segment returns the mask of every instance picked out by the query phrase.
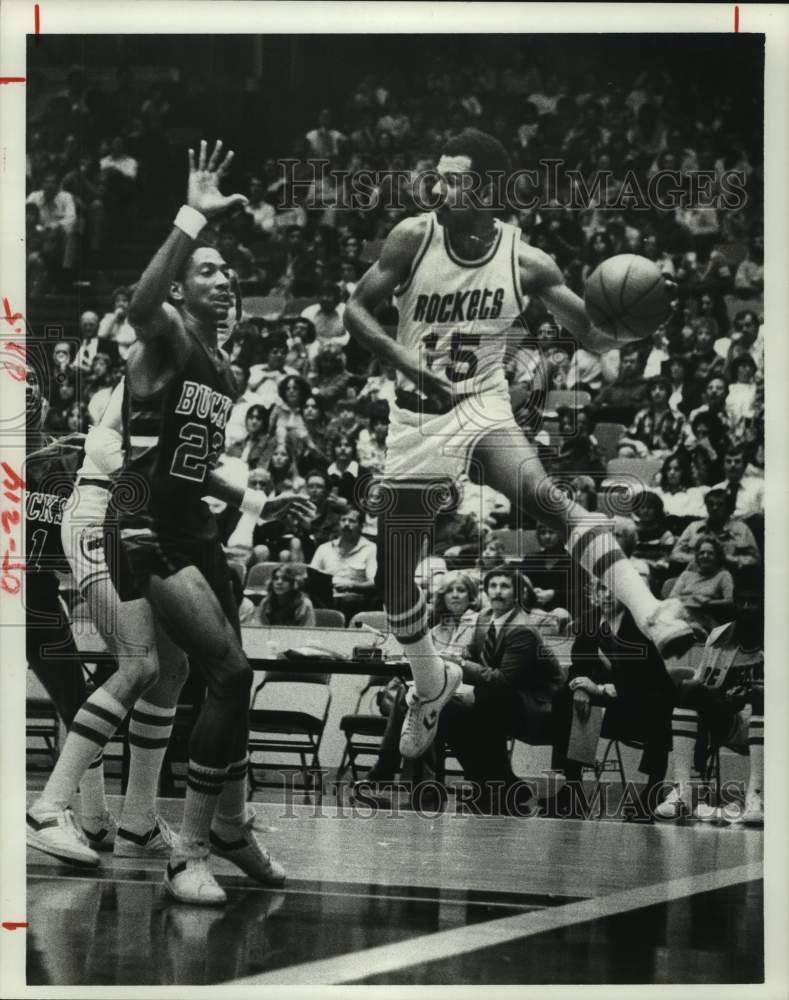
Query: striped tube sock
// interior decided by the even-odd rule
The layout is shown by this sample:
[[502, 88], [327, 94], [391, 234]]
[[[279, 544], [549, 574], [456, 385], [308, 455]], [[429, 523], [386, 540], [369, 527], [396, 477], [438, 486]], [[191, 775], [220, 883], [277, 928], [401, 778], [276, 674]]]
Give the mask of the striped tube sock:
[[764, 785], [764, 719], [762, 715], [752, 715], [749, 721], [748, 736], [748, 746], [750, 762], [750, 770], [748, 786], [748, 794], [762, 793]]
[[130, 769], [120, 825], [125, 830], [139, 834], [147, 833], [154, 825], [157, 793], [160, 771], [172, 730], [175, 713], [175, 707], [160, 707], [141, 698], [134, 705], [129, 724]]
[[426, 600], [422, 591], [417, 587], [417, 602], [410, 608], [396, 614], [388, 612], [387, 616], [389, 628], [403, 648], [404, 654], [411, 667], [416, 692], [421, 698], [429, 699], [438, 695], [443, 688], [445, 673], [443, 662], [437, 652], [428, 627], [428, 616]]
[[229, 765], [227, 771], [223, 788], [219, 797], [215, 818], [215, 825], [230, 826], [239, 826], [243, 824], [246, 818], [247, 784], [248, 755], [242, 759]]
[[75, 717], [59, 758], [38, 802], [62, 809], [70, 806], [79, 784], [95, 759], [124, 720], [128, 710], [102, 687], [95, 691], [86, 701]]
[[672, 734], [674, 741], [674, 749], [672, 755], [674, 780], [678, 784], [680, 797], [690, 806], [690, 785], [695, 743], [698, 731], [698, 715], [696, 711], [682, 708], [675, 708], [672, 717]]
[[184, 811], [179, 840], [179, 848], [187, 854], [196, 847], [208, 847], [210, 828], [224, 782], [227, 767], [216, 768], [200, 764], [191, 759], [188, 764], [187, 785], [184, 807]]
[[103, 764], [103, 754], [100, 752], [89, 766], [79, 784], [80, 800], [80, 809], [82, 820], [90, 826], [90, 819], [96, 819], [103, 816], [108, 809], [105, 793], [105, 788]]
[[639, 627], [643, 629], [650, 615], [655, 612], [659, 604], [647, 585], [620, 547], [613, 534], [613, 521], [601, 514], [593, 514], [586, 516], [583, 524], [573, 528], [568, 539], [567, 548], [573, 559], [594, 577], [604, 583], [630, 611]]

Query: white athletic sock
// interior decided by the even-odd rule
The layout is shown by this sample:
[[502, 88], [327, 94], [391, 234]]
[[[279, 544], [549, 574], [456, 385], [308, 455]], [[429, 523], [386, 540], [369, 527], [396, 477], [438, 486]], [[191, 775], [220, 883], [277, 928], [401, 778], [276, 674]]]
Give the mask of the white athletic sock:
[[568, 541], [567, 548], [573, 558], [594, 577], [600, 580], [630, 611], [637, 625], [643, 630], [648, 617], [657, 609], [659, 602], [651, 592], [647, 584], [621, 549], [613, 534], [613, 522], [603, 515], [591, 513], [585, 520], [583, 524], [572, 529]]
[[674, 780], [677, 784], [680, 798], [690, 807], [691, 785], [691, 776], [695, 745], [698, 729], [698, 715], [696, 711], [682, 708], [675, 708], [673, 712], [672, 721], [673, 750], [672, 755]]
[[214, 819], [214, 826], [239, 826], [243, 824], [246, 817], [248, 755], [239, 761], [232, 763], [228, 768], [222, 790], [220, 794]]
[[36, 811], [46, 806], [64, 809], [70, 805], [80, 783], [92, 763], [121, 724], [127, 713], [127, 709], [103, 688], [99, 688], [86, 701], [75, 717], [58, 760], [38, 801], [32, 809]]
[[95, 825], [90, 821], [98, 822], [105, 814], [108, 809], [105, 792], [105, 787], [103, 761], [103, 754], [99, 753], [86, 771], [79, 784], [81, 823], [92, 831]]
[[[198, 764], [190, 759], [188, 766], [187, 787], [184, 806], [184, 812], [178, 844], [186, 853], [197, 845], [208, 845], [210, 828], [224, 782], [227, 766], [219, 769]], [[178, 846], [174, 853], [179, 854]]]
[[139, 834], [147, 833], [154, 826], [159, 777], [162, 764], [172, 730], [176, 708], [158, 706], [141, 698], [136, 702], [130, 718], [129, 733], [130, 768], [120, 825], [124, 829]]
[[764, 785], [764, 720], [763, 716], [752, 715], [749, 721], [748, 738], [748, 745], [750, 764], [747, 794], [763, 793]]
[[427, 604], [423, 592], [418, 589], [418, 601], [412, 608], [397, 614], [387, 614], [390, 629], [403, 648], [403, 652], [411, 667], [416, 692], [420, 698], [429, 699], [436, 697], [442, 691], [445, 675], [444, 664], [436, 650], [428, 626]]

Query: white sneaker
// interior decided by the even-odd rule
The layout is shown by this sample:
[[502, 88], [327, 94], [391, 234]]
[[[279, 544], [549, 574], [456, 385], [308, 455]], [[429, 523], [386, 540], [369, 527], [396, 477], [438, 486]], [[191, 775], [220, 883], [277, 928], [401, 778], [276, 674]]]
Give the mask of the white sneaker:
[[227, 899], [226, 893], [219, 885], [209, 867], [209, 853], [207, 845], [199, 851], [188, 857], [175, 853], [166, 868], [164, 883], [166, 891], [178, 901], [198, 905], [220, 905], [226, 903]]
[[78, 824], [71, 809], [42, 811], [38, 816], [28, 812], [26, 816], [27, 845], [64, 862], [87, 867], [97, 867], [99, 863], [99, 856], [88, 844], [87, 839]]
[[674, 821], [683, 819], [689, 816], [690, 812], [688, 805], [680, 798], [678, 789], [674, 788], [669, 794], [655, 809], [653, 814], [657, 819]]
[[118, 828], [115, 841], [114, 856], [125, 858], [168, 857], [175, 846], [175, 833], [161, 816], [154, 816], [154, 826], [143, 834], [138, 834], [122, 827]]
[[741, 815], [740, 820], [745, 825], [764, 826], [764, 803], [761, 791], [757, 791], [746, 794], [745, 808]]
[[91, 826], [86, 825], [87, 817], [82, 817], [81, 828], [87, 839], [87, 843], [96, 851], [109, 851], [113, 850], [118, 830], [118, 823], [108, 809], [100, 816], [89, 818], [95, 821]]
[[658, 607], [646, 620], [646, 636], [655, 646], [663, 659], [680, 657], [698, 642], [704, 640], [705, 635], [701, 626], [688, 620], [686, 612], [681, 602], [676, 598], [669, 598], [659, 603]]
[[406, 696], [407, 711], [403, 724], [399, 745], [400, 754], [405, 758], [412, 759], [421, 756], [432, 743], [436, 735], [438, 719], [440, 712], [453, 695], [462, 681], [463, 675], [461, 667], [453, 663], [445, 661], [445, 676], [443, 689], [437, 697], [425, 701], [416, 694], [415, 688], [411, 689]]
[[692, 814], [693, 818], [702, 822], [716, 822], [724, 820], [726, 818], [722, 809], [703, 802], [699, 802], [694, 810]]
[[210, 832], [210, 846], [213, 853], [232, 862], [251, 878], [259, 883], [270, 886], [280, 886], [285, 882], [286, 873], [282, 865], [272, 858], [269, 851], [260, 844], [254, 833], [256, 817], [253, 812], [243, 824], [237, 827], [222, 827], [221, 835], [212, 828]]

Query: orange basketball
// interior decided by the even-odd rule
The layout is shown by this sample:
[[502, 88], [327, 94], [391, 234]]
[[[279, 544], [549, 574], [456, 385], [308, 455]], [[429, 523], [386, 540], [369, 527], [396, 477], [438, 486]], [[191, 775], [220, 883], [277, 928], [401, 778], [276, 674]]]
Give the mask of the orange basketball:
[[586, 284], [584, 295], [586, 309], [593, 326], [623, 344], [648, 337], [670, 316], [671, 308], [662, 273], [655, 263], [641, 256], [630, 254], [620, 254], [603, 261], [590, 276]]

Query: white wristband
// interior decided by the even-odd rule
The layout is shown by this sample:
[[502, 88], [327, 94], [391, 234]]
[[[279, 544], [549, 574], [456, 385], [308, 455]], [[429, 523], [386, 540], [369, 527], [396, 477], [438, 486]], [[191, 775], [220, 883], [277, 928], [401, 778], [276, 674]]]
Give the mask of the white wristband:
[[267, 495], [264, 491], [246, 488], [244, 492], [239, 507], [242, 512], [254, 515], [256, 518], [260, 518], [264, 507], [268, 499]]
[[207, 223], [206, 217], [201, 213], [195, 209], [187, 205], [183, 205], [179, 210], [174, 221], [173, 225], [190, 237], [196, 240], [200, 233]]

